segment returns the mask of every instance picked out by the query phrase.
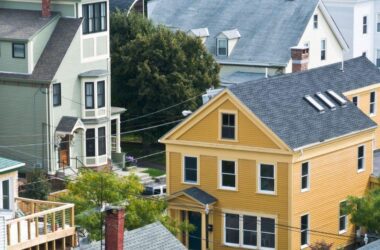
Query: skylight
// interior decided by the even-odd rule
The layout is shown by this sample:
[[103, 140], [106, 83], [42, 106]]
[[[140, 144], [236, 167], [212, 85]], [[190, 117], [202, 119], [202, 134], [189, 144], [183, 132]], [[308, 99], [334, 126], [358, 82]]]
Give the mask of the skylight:
[[331, 101], [324, 95], [320, 92], [317, 92], [316, 94], [320, 100], [322, 100], [331, 110], [335, 110], [336, 109], [336, 105]]
[[323, 106], [320, 105], [314, 98], [309, 95], [304, 96], [304, 98], [317, 110], [321, 113], [324, 113], [324, 109]]
[[341, 106], [345, 106], [347, 105], [347, 101], [335, 92], [336, 91], [331, 90], [327, 90], [327, 93], [337, 101]]

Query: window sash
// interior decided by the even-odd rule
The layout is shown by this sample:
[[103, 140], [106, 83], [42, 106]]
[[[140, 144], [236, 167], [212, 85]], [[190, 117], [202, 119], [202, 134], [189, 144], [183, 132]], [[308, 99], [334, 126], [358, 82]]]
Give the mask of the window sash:
[[363, 19], [363, 34], [367, 34], [367, 27], [368, 23], [367, 16], [364, 16]]
[[98, 82], [97, 83], [97, 104], [98, 108], [102, 108], [105, 107], [105, 81], [100, 81]]
[[13, 58], [17, 58], [24, 59], [25, 57], [25, 44], [21, 43], [13, 43], [12, 46], [12, 54]]
[[353, 104], [356, 106], [358, 106], [358, 97], [356, 96], [354, 97], [353, 98]]
[[2, 181], [2, 209], [6, 209], [9, 210], [10, 208], [10, 182], [9, 180], [6, 180]]
[[321, 40], [321, 60], [325, 60], [326, 58], [326, 40]]
[[309, 215], [304, 215], [302, 216], [301, 217], [301, 246], [309, 244]]
[[222, 139], [235, 139], [235, 127], [236, 119], [235, 114], [229, 114], [223, 113], [222, 116], [222, 130], [221, 135]]
[[58, 84], [53, 84], [53, 106], [60, 106], [61, 104], [61, 84], [57, 83]]
[[218, 55], [225, 56], [227, 55], [227, 48], [228, 46], [227, 39], [218, 39]]
[[380, 13], [378, 13], [377, 16], [377, 32], [380, 32]]
[[301, 188], [302, 190], [306, 190], [309, 189], [309, 163], [307, 162], [308, 163], [304, 163], [302, 164], [301, 175]]
[[318, 27], [318, 15], [316, 15], [318, 14], [314, 15], [314, 19], [313, 23], [314, 29], [317, 29]]
[[195, 157], [184, 156], [184, 182], [191, 183], [197, 183], [198, 181], [198, 159]]
[[106, 153], [106, 132], [105, 127], [100, 127], [102, 128], [98, 128], [98, 154], [99, 156], [107, 154]]
[[[221, 187], [226, 188], [236, 188], [236, 165], [234, 161], [222, 161], [221, 164]], [[230, 166], [232, 168], [233, 166], [233, 172], [228, 170], [230, 170]]]
[[99, 3], [87, 4], [83, 5], [83, 34], [87, 34], [106, 31], [107, 29], [107, 13], [106, 2], [101, 2]]
[[360, 170], [364, 169], [364, 146], [360, 146], [359, 148], [358, 146], [358, 170]]
[[85, 85], [85, 105], [86, 109], [93, 109], [94, 107], [94, 83], [92, 82], [86, 82]]
[[86, 156], [89, 157], [94, 157], [95, 155], [95, 129], [87, 129], [86, 132]]
[[370, 114], [374, 114], [376, 111], [376, 92], [371, 92], [370, 95]]
[[[260, 176], [259, 174], [260, 181], [259, 190], [263, 192], [271, 192], [271, 193], [275, 192], [275, 169], [274, 165], [266, 164], [260, 164]], [[263, 173], [263, 168], [265, 168], [266, 167], [270, 167], [272, 168], [271, 175], [264, 176]]]

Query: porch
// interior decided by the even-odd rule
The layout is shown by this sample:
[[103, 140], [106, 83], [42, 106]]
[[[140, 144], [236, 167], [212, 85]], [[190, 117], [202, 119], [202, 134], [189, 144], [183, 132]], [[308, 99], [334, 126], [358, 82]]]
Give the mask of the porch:
[[37, 249], [68, 249], [76, 245], [75, 233], [74, 210], [74, 205], [56, 202], [35, 200], [17, 197], [15, 200], [17, 209], [16, 209], [14, 218], [6, 221], [7, 242], [6, 243], [8, 250], [28, 249], [34, 247]]

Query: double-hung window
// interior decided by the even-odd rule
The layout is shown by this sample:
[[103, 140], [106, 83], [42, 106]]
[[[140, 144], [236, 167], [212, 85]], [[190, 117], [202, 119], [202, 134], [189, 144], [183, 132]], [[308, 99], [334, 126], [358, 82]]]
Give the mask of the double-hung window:
[[100, 81], [98, 82], [97, 83], [97, 106], [98, 108], [102, 108], [105, 107], [105, 81]]
[[369, 17], [365, 16], [363, 18], [363, 34], [367, 34], [368, 22], [368, 18]]
[[313, 17], [313, 25], [314, 29], [318, 29], [318, 16], [316, 13]]
[[85, 85], [85, 108], [88, 109], [94, 109], [94, 83], [92, 82], [86, 82]]
[[228, 48], [228, 43], [227, 39], [217, 39], [217, 55], [220, 56], [227, 56]]
[[242, 248], [256, 248], [275, 249], [275, 220], [271, 218], [262, 217], [250, 215], [235, 214], [225, 213], [224, 234], [224, 244], [230, 246]]
[[83, 34], [87, 34], [105, 31], [107, 30], [107, 11], [106, 2], [99, 2], [101, 3], [85, 4], [84, 4], [82, 8], [83, 12]]
[[377, 67], [379, 67], [380, 69], [380, 49], [378, 49], [377, 52], [376, 63]]
[[235, 127], [236, 129], [235, 120], [235, 114], [222, 113], [221, 135], [222, 140], [223, 139], [233, 140], [236, 138]]
[[94, 157], [95, 155], [95, 146], [96, 142], [95, 133], [95, 129], [87, 129], [86, 132], [86, 156], [89, 157]]
[[106, 153], [106, 131], [105, 127], [100, 127], [102, 128], [98, 128], [98, 154], [99, 156], [107, 154]]
[[373, 115], [376, 113], [376, 92], [374, 91], [370, 93], [370, 114]]
[[228, 161], [222, 160], [221, 163], [221, 188], [226, 189], [236, 189], [236, 169], [235, 162], [233, 161]]
[[53, 104], [54, 108], [56, 106], [60, 106], [61, 104], [61, 84], [59, 83], [55, 83], [57, 84], [53, 84]]
[[308, 214], [306, 215], [301, 216], [301, 247], [303, 247], [308, 246], [309, 242], [309, 216]]
[[6, 180], [2, 181], [2, 209], [9, 210], [10, 208], [10, 180]]
[[354, 96], [352, 99], [353, 104], [357, 107], [358, 107], [358, 96]]
[[271, 164], [260, 164], [259, 167], [259, 182], [258, 180], [259, 186], [259, 192], [263, 193], [274, 194], [275, 192], [275, 166]]
[[24, 59], [25, 57], [25, 44], [23, 43], [13, 43], [12, 46], [12, 54], [13, 58], [17, 58]]
[[184, 156], [184, 172], [183, 176], [184, 180], [182, 180], [186, 183], [198, 183], [198, 161], [197, 157]]
[[344, 201], [340, 203], [339, 210], [339, 233], [341, 234], [346, 232], [347, 228], [347, 215], [345, 211], [346, 203], [346, 201]]
[[358, 157], [357, 170], [360, 171], [364, 170], [365, 156], [365, 147], [366, 146], [362, 145], [358, 147]]
[[321, 60], [326, 60], [326, 40], [322, 39], [324, 40], [321, 40]]
[[377, 32], [380, 32], [380, 13], [377, 13]]
[[310, 177], [309, 179], [310, 171], [309, 162], [303, 162], [301, 168], [301, 191], [308, 191], [310, 186]]

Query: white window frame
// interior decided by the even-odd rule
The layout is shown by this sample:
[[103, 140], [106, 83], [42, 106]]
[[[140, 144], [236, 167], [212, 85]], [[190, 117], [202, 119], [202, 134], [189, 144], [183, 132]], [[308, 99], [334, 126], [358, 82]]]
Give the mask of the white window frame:
[[[270, 163], [260, 162], [258, 165], [257, 175], [258, 177], [257, 184], [258, 182], [257, 189], [257, 193], [271, 195], [276, 195], [277, 185], [277, 165], [274, 163]], [[273, 169], [274, 189], [273, 191], [263, 190], [261, 190], [261, 165], [272, 165], [273, 167]], [[267, 177], [266, 177], [264, 178], [269, 178]]]
[[[339, 217], [338, 228], [339, 234], [345, 234], [347, 232], [348, 224], [348, 215], [346, 214], [342, 215], [340, 214], [341, 210], [341, 204], [348, 201], [344, 200], [339, 203]], [[340, 227], [340, 220], [343, 216], [345, 219], [345, 228], [341, 230]]]
[[[352, 99], [353, 104], [357, 107], [359, 107], [359, 96], [353, 96]], [[356, 97], [356, 105], [354, 101], [354, 100]]]
[[[221, 159], [219, 162], [219, 189], [228, 190], [237, 191], [238, 189], [238, 167], [237, 160], [225, 159]], [[223, 179], [222, 166], [222, 162], [225, 161], [234, 162], [234, 167], [235, 173], [234, 171], [235, 181], [235, 187], [223, 186]], [[231, 174], [226, 174], [229, 175], [233, 175]]]
[[[240, 248], [249, 249], [274, 250], [278, 248], [277, 245], [278, 244], [277, 240], [278, 232], [276, 224], [277, 226], [277, 220], [276, 216], [264, 214], [256, 214], [247, 212], [227, 211], [222, 211], [223, 215], [222, 232], [222, 237], [223, 245], [226, 246], [236, 247]], [[257, 239], [257, 245], [255, 246], [244, 245], [244, 236], [243, 217], [246, 216], [252, 216], [256, 217], [257, 221], [256, 231]], [[261, 220], [262, 218], [273, 219], [275, 224], [274, 231], [274, 242], [275, 248], [261, 247], [261, 232], [262, 234], [261, 225]], [[230, 243], [226, 242], [226, 214], [231, 214], [240, 216], [239, 217], [239, 244]]]
[[[310, 241], [310, 214], [308, 213], [304, 214], [303, 213], [300, 217], [300, 226], [301, 224], [300, 231], [300, 242], [302, 239], [302, 232], [306, 231], [307, 235], [306, 240], [307, 240], [306, 244], [302, 245], [301, 244], [301, 249], [305, 249], [305, 248], [309, 247]], [[308, 224], [307, 225], [307, 229], [302, 229], [302, 217], [305, 217], [303, 216], [307, 216], [307, 220]], [[300, 243], [302, 243], [301, 241]]]
[[[85, 163], [89, 166], [95, 166], [99, 165], [106, 164], [109, 154], [109, 146], [108, 144], [110, 140], [110, 132], [109, 128], [107, 124], [98, 124], [96, 125], [86, 125], [86, 130], [89, 129], [94, 129], [95, 131], [95, 156], [87, 156], [86, 153], [86, 147], [87, 143], [86, 139], [86, 133], [85, 131], [83, 135], [82, 142], [83, 142], [82, 149], [84, 153], [84, 158], [86, 162]], [[106, 154], [102, 155], [99, 155], [99, 144], [98, 137], [99, 128], [103, 128], [101, 127], [105, 127], [106, 148]], [[87, 163], [88, 158], [89, 159], [94, 159], [95, 163], [91, 164]]]
[[3, 209], [3, 193], [2, 183], [5, 181], [9, 181], [9, 209], [4, 209], [6, 211], [13, 211], [14, 209], [14, 189], [13, 178], [11, 177], [3, 179], [0, 180], [0, 209]]
[[[326, 61], [327, 59], [327, 40], [325, 39], [321, 39], [320, 46], [320, 57], [321, 61]], [[322, 52], [324, 52], [324, 59], [322, 59]]]
[[368, 16], [366, 15], [362, 17], [362, 31], [363, 35], [369, 34], [368, 33]]
[[[199, 163], [200, 163], [199, 156], [193, 155], [183, 155], [182, 160], [182, 183], [186, 184], [195, 185], [199, 185], [200, 183], [200, 173], [199, 175], [200, 170]], [[186, 181], [185, 178], [185, 158], [187, 157], [196, 158], [197, 160], [197, 180], [196, 182]]]
[[[375, 116], [376, 114], [376, 110], [377, 112], [376, 108], [377, 96], [376, 91], [371, 91], [370, 94], [370, 102], [369, 106], [370, 108], [369, 112], [371, 116]], [[371, 95], [374, 94], [374, 100], [372, 103], [371, 99]], [[371, 112], [371, 108], [373, 104], [373, 112]]]
[[[228, 56], [228, 39], [226, 38], [217, 38], [217, 56]], [[226, 48], [225, 46], [226, 52], [225, 54], [220, 54], [219, 51], [220, 47], [221, 49], [220, 45], [220, 41], [225, 41], [226, 43]]]
[[[318, 14], [314, 14], [313, 17], [313, 29], [318, 29], [319, 25], [319, 15]], [[316, 21], [315, 18], [315, 17], [317, 17]]]
[[[363, 143], [361, 146], [360, 144], [357, 148], [357, 172], [359, 173], [365, 171], [365, 146]], [[359, 148], [362, 147], [363, 147], [363, 156], [361, 157], [359, 157]], [[363, 165], [361, 169], [359, 169], [359, 159], [362, 159]]]
[[[238, 142], [238, 112], [235, 110], [226, 110], [223, 109], [219, 110], [219, 125], [218, 129], [219, 129], [218, 137], [219, 141], [223, 141]], [[223, 119], [223, 114], [232, 115], [236, 116], [235, 117], [234, 138], [235, 139], [224, 138], [222, 137]]]
[[[301, 192], [306, 192], [310, 190], [310, 163], [309, 161], [307, 162], [303, 162], [301, 165]], [[302, 181], [305, 176], [307, 180], [307, 186], [306, 188], [302, 188]], [[303, 175], [302, 169], [303, 171], [303, 165], [306, 164], [307, 164], [307, 167], [308, 171], [306, 175]]]
[[380, 33], [380, 12], [379, 12], [377, 13], [376, 14], [377, 22], [376, 23], [377, 27], [376, 28], [377, 32]]
[[[105, 77], [85, 77], [81, 79], [82, 88], [81, 86], [82, 96], [82, 113], [82, 117], [86, 119], [99, 118], [107, 116], [108, 106], [108, 102], [109, 84], [107, 80], [109, 78]], [[86, 83], [93, 83], [93, 108], [86, 108]], [[104, 82], [104, 107], [98, 107], [98, 83], [102, 82], [103, 80]], [[94, 112], [94, 116], [87, 115], [86, 112], [90, 112], [92, 111]]]

